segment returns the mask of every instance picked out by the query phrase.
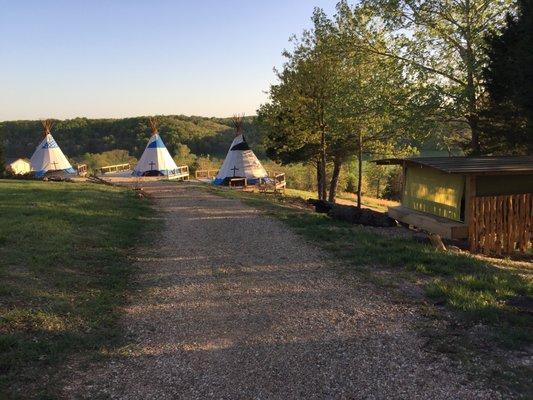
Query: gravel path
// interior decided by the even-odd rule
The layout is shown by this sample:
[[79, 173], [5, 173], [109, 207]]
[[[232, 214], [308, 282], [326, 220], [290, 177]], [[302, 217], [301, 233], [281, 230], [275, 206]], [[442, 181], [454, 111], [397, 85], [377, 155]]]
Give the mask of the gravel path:
[[326, 256], [294, 234], [282, 224], [235, 200], [221, 198], [193, 186], [159, 183], [149, 188], [165, 221], [165, 229], [157, 241], [158, 247], [138, 259], [142, 272], [138, 279], [141, 288], [124, 311], [123, 325], [131, 344], [89, 370], [75, 374], [64, 389], [65, 398], [170, 399], [497, 399], [502, 396], [467, 381], [447, 360], [428, 355], [422, 348], [424, 340], [418, 336], [414, 327], [420, 318], [415, 305], [396, 302], [380, 289], [354, 278], [339, 277], [336, 266], [326, 260]]

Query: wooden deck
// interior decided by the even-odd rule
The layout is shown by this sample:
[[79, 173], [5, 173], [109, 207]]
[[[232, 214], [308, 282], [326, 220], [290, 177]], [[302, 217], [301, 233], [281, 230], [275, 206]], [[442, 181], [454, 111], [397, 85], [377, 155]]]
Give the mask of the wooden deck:
[[407, 208], [403, 206], [388, 207], [388, 214], [390, 217], [402, 222], [441, 236], [442, 238], [451, 239], [468, 239], [468, 227], [465, 223], [444, 218], [425, 213]]

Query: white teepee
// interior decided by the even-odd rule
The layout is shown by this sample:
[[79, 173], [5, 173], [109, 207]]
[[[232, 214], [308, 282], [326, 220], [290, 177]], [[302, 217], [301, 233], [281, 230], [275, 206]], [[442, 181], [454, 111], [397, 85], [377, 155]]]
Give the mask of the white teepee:
[[174, 175], [178, 173], [178, 168], [158, 133], [156, 120], [150, 117], [150, 123], [152, 130], [152, 135], [140, 159], [134, 169], [133, 175], [138, 176], [155, 176], [159, 175], [170, 176]]
[[232, 143], [225, 159], [214, 181], [215, 185], [227, 185], [230, 179], [235, 177], [242, 178], [247, 178], [247, 184], [256, 184], [260, 178], [268, 179], [268, 174], [256, 156], [247, 143], [242, 132], [242, 116], [234, 116], [234, 123], [236, 135]]
[[51, 134], [51, 129], [54, 123], [50, 120], [43, 121], [44, 133], [44, 138], [37, 147], [30, 160], [31, 168], [35, 173], [35, 177], [43, 177], [47, 172], [54, 171], [62, 171], [70, 174], [74, 174], [76, 173], [54, 139]]

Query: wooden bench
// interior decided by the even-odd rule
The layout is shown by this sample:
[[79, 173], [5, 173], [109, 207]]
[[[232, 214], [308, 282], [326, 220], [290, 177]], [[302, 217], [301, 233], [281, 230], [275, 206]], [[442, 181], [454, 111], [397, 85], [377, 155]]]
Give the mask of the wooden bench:
[[285, 173], [275, 173], [269, 178], [260, 178], [257, 187], [260, 193], [275, 193], [273, 194], [283, 193], [286, 187]]

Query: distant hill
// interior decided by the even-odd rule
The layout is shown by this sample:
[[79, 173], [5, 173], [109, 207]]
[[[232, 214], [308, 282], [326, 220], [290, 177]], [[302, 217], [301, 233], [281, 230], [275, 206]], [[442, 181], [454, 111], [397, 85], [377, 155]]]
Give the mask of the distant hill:
[[[73, 158], [79, 157], [86, 153], [99, 153], [111, 150], [120, 149], [129, 151], [132, 156], [139, 157], [145, 147], [150, 134], [150, 130], [147, 117], [136, 117], [119, 119], [94, 119], [80, 118], [56, 121], [52, 133], [55, 138], [67, 156]], [[158, 116], [159, 131], [170, 152], [174, 154], [178, 144], [186, 144], [195, 155], [209, 155], [219, 157], [224, 157], [233, 138], [233, 130], [231, 118], [212, 118], [176, 115]], [[0, 123], [0, 133], [3, 133], [6, 157], [30, 157], [42, 136], [42, 127], [40, 121], [6, 121]], [[248, 141], [254, 150], [260, 157], [264, 156], [260, 134], [254, 122], [254, 117], [246, 117], [244, 121], [244, 131]]]

